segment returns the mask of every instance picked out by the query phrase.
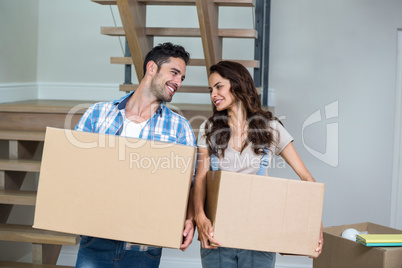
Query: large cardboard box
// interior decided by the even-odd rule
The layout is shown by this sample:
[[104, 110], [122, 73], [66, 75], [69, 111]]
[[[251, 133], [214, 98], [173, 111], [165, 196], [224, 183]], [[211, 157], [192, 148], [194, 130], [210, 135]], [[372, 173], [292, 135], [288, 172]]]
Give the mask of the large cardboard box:
[[402, 247], [367, 247], [357, 242], [346, 239], [341, 236], [344, 230], [349, 228], [353, 228], [361, 232], [366, 231], [371, 234], [401, 234], [402, 230], [395, 229], [368, 222], [338, 226], [324, 228], [324, 245], [322, 254], [318, 258], [313, 261], [313, 267], [316, 268], [395, 268], [402, 268]]
[[119, 240], [165, 247], [179, 248], [182, 242], [182, 235], [187, 207], [189, 191], [192, 179], [196, 149], [195, 147], [115, 136], [48, 128], [46, 134], [40, 174], [34, 222], [34, 228]]
[[324, 184], [270, 177], [221, 171], [209, 171], [207, 175], [207, 188], [206, 211], [207, 217], [212, 220], [214, 231], [214, 237], [225, 247], [277, 252], [289, 254], [315, 256], [320, 233], [324, 193]]

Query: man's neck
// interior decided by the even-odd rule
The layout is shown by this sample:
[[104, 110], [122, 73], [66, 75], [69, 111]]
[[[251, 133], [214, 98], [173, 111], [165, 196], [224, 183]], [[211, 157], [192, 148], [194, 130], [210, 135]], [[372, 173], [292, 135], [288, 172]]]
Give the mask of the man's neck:
[[153, 97], [141, 82], [139, 86], [127, 102], [125, 109], [126, 118], [136, 123], [140, 123], [145, 121], [149, 119], [157, 110], [161, 103], [161, 101], [157, 100], [154, 96]]

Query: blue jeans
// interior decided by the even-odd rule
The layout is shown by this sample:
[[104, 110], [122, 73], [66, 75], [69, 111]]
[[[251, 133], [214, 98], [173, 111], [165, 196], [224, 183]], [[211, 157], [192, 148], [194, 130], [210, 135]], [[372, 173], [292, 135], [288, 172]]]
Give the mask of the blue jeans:
[[205, 268], [274, 268], [275, 266], [276, 253], [270, 252], [266, 252], [250, 250], [237, 249], [231, 248], [220, 247], [216, 249], [207, 249], [201, 248], [201, 254], [202, 266]]
[[81, 268], [121, 268], [125, 267], [148, 268], [155, 268], [159, 267], [160, 260], [162, 252], [162, 248], [152, 250], [144, 251], [125, 250], [125, 242], [98, 238], [85, 236], [82, 236], [76, 264], [76, 267]]

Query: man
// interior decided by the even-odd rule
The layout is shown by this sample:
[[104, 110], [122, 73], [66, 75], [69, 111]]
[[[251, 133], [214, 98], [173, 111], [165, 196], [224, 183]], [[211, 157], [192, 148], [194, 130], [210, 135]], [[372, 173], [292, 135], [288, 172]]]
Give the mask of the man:
[[[195, 146], [195, 139], [194, 134], [188, 121], [165, 106], [163, 102], [170, 102], [174, 94], [180, 87], [182, 82], [185, 78], [186, 66], [189, 61], [189, 54], [183, 47], [169, 43], [164, 43], [153, 48], [147, 55], [144, 62], [144, 76], [135, 92], [129, 94], [115, 101], [94, 104], [83, 115], [75, 129], [81, 131], [119, 135], [144, 139], [172, 142], [186, 145]], [[82, 236], [76, 267], [159, 267], [162, 248], [140, 245], [135, 245], [128, 242]], [[189, 205], [183, 233], [184, 241], [181, 247], [183, 251], [189, 246], [193, 238], [194, 232], [193, 209], [191, 203]]]

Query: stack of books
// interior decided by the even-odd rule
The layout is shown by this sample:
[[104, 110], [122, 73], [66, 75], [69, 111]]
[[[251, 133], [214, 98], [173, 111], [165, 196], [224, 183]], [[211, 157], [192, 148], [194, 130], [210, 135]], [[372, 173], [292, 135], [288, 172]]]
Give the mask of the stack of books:
[[356, 236], [356, 241], [366, 246], [376, 246], [381, 247], [394, 246], [401, 247], [402, 245], [402, 234], [361, 234]]

